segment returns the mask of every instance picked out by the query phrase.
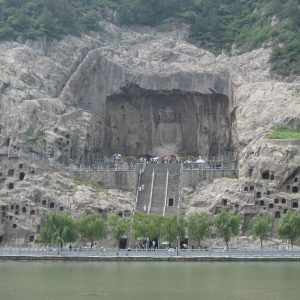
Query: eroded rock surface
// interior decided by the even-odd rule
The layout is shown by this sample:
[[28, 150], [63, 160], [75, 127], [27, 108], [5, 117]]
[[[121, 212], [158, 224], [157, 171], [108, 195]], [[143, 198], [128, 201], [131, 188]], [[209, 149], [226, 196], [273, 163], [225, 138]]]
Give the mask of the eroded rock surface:
[[[297, 146], [275, 145], [264, 140], [265, 135], [279, 123], [300, 119], [299, 82], [283, 82], [272, 78], [268, 63], [270, 49], [260, 49], [238, 56], [229, 57], [224, 54], [217, 57], [186, 42], [186, 32], [181, 30], [161, 33], [151, 29], [125, 29], [106, 24], [105, 31], [79, 37], [69, 36], [60, 41], [41, 40], [34, 42], [0, 42], [0, 134], [1, 154], [5, 160], [10, 149], [43, 155], [50, 161], [70, 165], [91, 164], [106, 156], [120, 152], [128, 155], [151, 154], [155, 155], [184, 154], [206, 154], [211, 157], [227, 157], [240, 159], [240, 179], [217, 180], [211, 184], [203, 185], [184, 197], [185, 209], [189, 211], [201, 208], [211, 211], [228, 206], [238, 212], [267, 210], [283, 213], [288, 206], [294, 207], [293, 200], [300, 198], [293, 189], [297, 182], [287, 184], [288, 179], [295, 180], [299, 164]], [[1, 206], [18, 205], [31, 199], [23, 194], [51, 181], [56, 176], [63, 176], [61, 182], [70, 182], [71, 178], [55, 173], [36, 176], [35, 184], [19, 179], [21, 189], [9, 188], [8, 165], [2, 164], [1, 191]], [[63, 199], [59, 205], [71, 207], [72, 213], [78, 207], [88, 207], [91, 198], [105, 206], [105, 195], [88, 191], [59, 196], [64, 187], [57, 184], [55, 194], [47, 184], [43, 188], [43, 193], [50, 199]], [[40, 222], [28, 222], [27, 232], [36, 232], [35, 226]], [[269, 171], [269, 179], [261, 179], [263, 172]], [[254, 168], [252, 177], [247, 176], [250, 168]], [[121, 196], [116, 206], [122, 208]], [[35, 202], [29, 202], [32, 207], [40, 207]], [[80, 203], [84, 193], [87, 198]], [[286, 199], [286, 203], [280, 203], [282, 198]], [[257, 201], [257, 192], [262, 194]], [[79, 205], [72, 204], [75, 198]]]

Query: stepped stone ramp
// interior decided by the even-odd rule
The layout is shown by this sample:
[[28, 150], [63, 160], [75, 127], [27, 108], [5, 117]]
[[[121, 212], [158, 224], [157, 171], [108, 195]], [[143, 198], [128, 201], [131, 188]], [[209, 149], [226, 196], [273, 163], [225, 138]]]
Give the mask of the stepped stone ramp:
[[[168, 184], [167, 195], [167, 206], [165, 212], [165, 214], [173, 214], [177, 213], [178, 208], [179, 204], [180, 192], [180, 165], [178, 164], [171, 164], [169, 170]], [[171, 206], [169, 205], [170, 199], [173, 199], [173, 205]]]
[[148, 206], [150, 202], [151, 193], [152, 175], [154, 169], [154, 182], [153, 187], [151, 204], [150, 213], [162, 215], [164, 211], [166, 190], [167, 178], [167, 174], [169, 170], [167, 194], [167, 206], [169, 198], [173, 198], [173, 206], [167, 207], [166, 210], [166, 214], [173, 214], [177, 213], [178, 201], [179, 201], [180, 179], [180, 164], [148, 164], [145, 169], [141, 176], [140, 182], [140, 186], [144, 186], [144, 191], [139, 191], [137, 205], [137, 210], [144, 211], [144, 207], [146, 207], [146, 211], [148, 211]]
[[154, 183], [153, 188], [152, 201], [151, 206], [150, 213], [157, 214], [163, 214], [164, 205], [165, 199], [166, 181], [167, 177], [167, 165], [165, 164], [159, 164], [154, 167], [155, 172]]
[[144, 189], [138, 192], [137, 210], [140, 211], [145, 211], [144, 207], [146, 210], [147, 211], [150, 200], [151, 189], [152, 177], [153, 169], [154, 165], [148, 165], [150, 164], [146, 165], [144, 172], [141, 174], [140, 183], [140, 187], [144, 186]]

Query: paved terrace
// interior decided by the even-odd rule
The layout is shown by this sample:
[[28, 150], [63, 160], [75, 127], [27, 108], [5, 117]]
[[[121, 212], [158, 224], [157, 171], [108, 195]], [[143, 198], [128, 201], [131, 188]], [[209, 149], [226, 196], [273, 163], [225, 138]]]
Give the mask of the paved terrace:
[[107, 249], [103, 248], [93, 249], [82, 249], [72, 250], [52, 248], [18, 248], [4, 247], [0, 249], [0, 260], [61, 260], [84, 261], [110, 261], [117, 260], [140, 261], [151, 261], [155, 260], [160, 261], [242, 261], [300, 261], [300, 250], [291, 250], [263, 249], [254, 250], [238, 249], [211, 249], [207, 250], [199, 249], [181, 249], [177, 251], [176, 249], [132, 249], [128, 250], [120, 249]]

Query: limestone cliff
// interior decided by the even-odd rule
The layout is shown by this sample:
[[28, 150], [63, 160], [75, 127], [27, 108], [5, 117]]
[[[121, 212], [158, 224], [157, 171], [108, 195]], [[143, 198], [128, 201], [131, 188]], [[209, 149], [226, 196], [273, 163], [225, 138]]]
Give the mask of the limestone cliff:
[[[268, 66], [269, 49], [259, 49], [243, 55], [230, 57], [224, 54], [217, 57], [186, 42], [186, 33], [183, 29], [164, 33], [148, 29], [119, 28], [107, 23], [103, 32], [75, 37], [69, 36], [60, 41], [50, 41], [4, 42], [0, 44], [0, 140], [3, 162], [11, 149], [31, 155], [42, 155], [52, 162], [59, 162], [68, 166], [92, 164], [114, 153], [120, 152], [125, 155], [206, 154], [211, 157], [224, 157], [240, 159], [241, 163], [240, 179], [205, 187], [214, 191], [203, 190], [201, 197], [193, 193], [194, 200], [185, 199], [186, 208], [202, 206], [199, 201], [207, 195], [227, 194], [219, 197], [213, 196], [213, 202], [206, 205], [214, 210], [225, 198], [238, 210], [246, 203], [255, 201], [252, 195], [244, 193], [242, 189], [251, 184], [244, 178], [250, 165], [258, 168], [257, 179], [261, 171], [260, 162], [248, 153], [257, 153], [265, 136], [276, 124], [300, 118], [300, 103], [299, 98], [300, 82], [286, 82], [273, 79]], [[62, 182], [69, 182], [71, 178], [48, 171], [43, 175], [25, 173], [25, 182], [18, 177], [23, 172], [19, 171], [14, 182], [10, 182], [8, 172], [13, 167], [1, 163], [1, 195], [2, 207], [13, 205], [22, 205], [28, 201], [34, 206], [34, 202], [31, 198], [35, 190], [42, 184], [47, 185], [43, 188], [48, 200], [57, 199], [57, 194], [48, 193], [47, 176], [58, 176]], [[273, 157], [277, 152], [273, 150], [264, 155], [269, 159], [268, 171], [278, 174], [275, 188], [278, 193], [288, 172], [272, 170]], [[69, 207], [74, 198], [67, 194], [54, 204], [58, 207]], [[105, 206], [105, 197], [101, 193], [96, 196], [100, 208]], [[2, 227], [14, 225], [5, 212]], [[267, 192], [258, 181], [254, 187], [255, 191]], [[24, 228], [29, 226], [28, 232], [35, 232], [32, 222], [30, 226], [22, 223]], [[121, 210], [125, 210], [120, 199], [115, 207]], [[94, 199], [96, 195], [89, 191], [87, 198]], [[280, 165], [284, 165], [287, 157], [283, 156]], [[63, 186], [55, 186], [59, 192], [63, 190]], [[36, 180], [31, 181], [31, 176], [36, 176]], [[132, 194], [131, 203], [135, 202]]]

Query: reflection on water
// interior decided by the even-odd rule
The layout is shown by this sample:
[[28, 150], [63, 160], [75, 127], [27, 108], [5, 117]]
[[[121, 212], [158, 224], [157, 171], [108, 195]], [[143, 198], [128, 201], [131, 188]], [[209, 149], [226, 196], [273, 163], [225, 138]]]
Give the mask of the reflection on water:
[[59, 300], [96, 299], [119, 300], [136, 299], [151, 300], [155, 299], [174, 300], [200, 299], [207, 300], [221, 299], [240, 300], [246, 299], [257, 300], [280, 300], [284, 299], [288, 300], [299, 299], [300, 291], [299, 279], [300, 275], [300, 263], [289, 262], [285, 263], [280, 262], [276, 263], [223, 262], [104, 262], [0, 262], [0, 300], [7, 300], [38, 300]]

